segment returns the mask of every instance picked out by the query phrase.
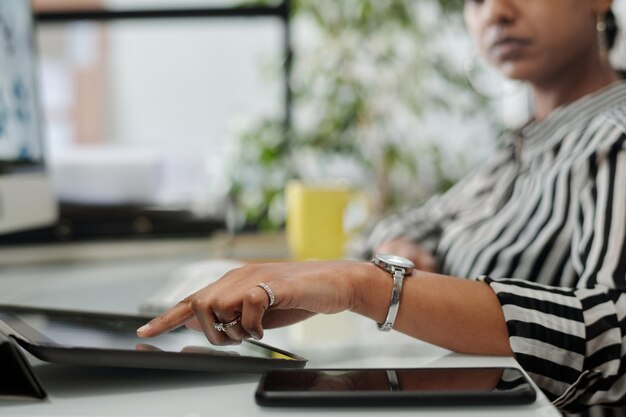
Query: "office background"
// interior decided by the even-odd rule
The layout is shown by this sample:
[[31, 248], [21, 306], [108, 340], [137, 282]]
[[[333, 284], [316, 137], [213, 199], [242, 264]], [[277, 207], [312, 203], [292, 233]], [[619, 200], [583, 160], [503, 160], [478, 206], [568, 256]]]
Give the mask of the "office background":
[[[252, 128], [260, 117], [280, 119], [284, 111], [281, 77], [281, 24], [270, 19], [255, 21], [210, 21], [108, 22], [102, 25], [83, 22], [40, 25], [38, 40], [42, 55], [42, 81], [47, 121], [47, 144], [57, 193], [65, 204], [70, 203], [94, 216], [96, 223], [112, 213], [108, 211], [89, 211], [93, 208], [131, 206], [147, 210], [155, 206], [174, 211], [184, 209], [221, 215], [219, 199], [229, 187], [228, 178], [223, 176], [230, 146], [240, 143], [241, 131]], [[3, 251], [6, 264], [24, 262], [16, 266], [3, 265], [2, 302], [134, 313], [142, 301], [170, 278], [171, 271], [203, 257], [269, 258], [264, 250], [276, 244], [270, 239], [242, 243], [239, 251], [223, 251], [218, 240], [187, 245], [178, 241], [166, 246], [144, 246], [143, 252], [137, 245], [69, 246], [50, 264], [55, 252], [50, 244], [31, 250]], [[77, 402], [98, 413], [109, 406], [120, 415], [151, 405], [153, 414], [165, 414], [172, 411], [154, 399], [170, 398], [166, 392], [139, 385], [145, 395], [129, 396], [122, 375], [112, 375], [104, 392], [121, 395], [103, 402], [101, 385], [77, 394], [76, 388], [85, 386], [81, 376], [60, 374], [47, 376], [52, 390], [52, 411], [64, 416], [75, 411]], [[420, 126], [420, 134], [436, 139], [444, 163], [463, 162], [460, 170], [467, 169], [491, 147], [490, 125], [453, 122], [443, 113]], [[389, 343], [388, 335], [373, 336], [371, 323], [363, 320], [355, 324], [345, 318], [332, 317], [332, 328], [344, 338], [337, 343], [360, 343], [355, 334], [372, 344], [372, 350], [397, 357], [397, 364], [420, 364], [445, 354], [431, 346], [415, 347], [415, 341], [396, 333], [398, 343]], [[181, 390], [178, 383], [166, 388], [177, 392], [176, 411], [188, 414], [214, 411], [213, 398], [224, 398], [225, 408], [239, 403], [249, 411], [255, 379], [230, 392], [242, 392], [242, 397], [226, 397], [221, 390], [207, 395], [205, 383], [197, 390]], [[355, 351], [351, 344], [336, 351], [318, 336], [326, 335], [330, 324], [322, 319], [284, 333], [274, 333], [276, 342], [305, 346], [322, 362], [326, 359], [321, 353], [330, 348], [328, 357], [353, 358]], [[120, 9], [173, 7], [173, 2], [137, 1], [115, 2], [38, 0], [39, 11], [111, 7]], [[301, 54], [316, 48], [316, 29], [306, 22], [294, 21], [294, 47]], [[526, 108], [509, 96], [507, 102], [495, 105], [506, 124], [522, 118]], [[140, 234], [151, 231], [150, 218], [140, 215], [133, 231]], [[107, 251], [114, 262], [77, 262], [81, 254], [95, 259]], [[62, 224], [55, 230], [61, 240], [73, 239], [69, 224]], [[537, 415], [555, 415], [545, 400], [537, 405]], [[447, 39], [452, 54], [459, 52], [460, 38]], [[214, 2], [188, 2], [174, 7], [218, 5]], [[42, 410], [23, 407], [15, 413], [38, 414]], [[463, 358], [452, 356], [447, 364], [458, 365]], [[349, 181], [354, 173], [349, 170], [340, 172]], [[446, 135], [438, 135], [436, 128], [444, 124]], [[327, 180], [318, 173], [311, 173], [313, 180]], [[389, 366], [383, 355], [372, 357]], [[467, 160], [454, 159], [457, 154], [469, 155]], [[437, 170], [436, 163], [424, 168]], [[480, 363], [493, 364], [491, 357]]]
[[[439, 106], [439, 98], [467, 95], [467, 88], [458, 90], [454, 84], [434, 80], [435, 98], [423, 105], [438, 110], [427, 112], [420, 108], [411, 114], [406, 104], [392, 96], [403, 87], [397, 73], [381, 71], [371, 60], [363, 59], [356, 69], [371, 79], [371, 89], [381, 98], [377, 118], [367, 129], [355, 130], [370, 148], [392, 145], [391, 150], [412, 155], [408, 170], [398, 156], [400, 167], [380, 181], [367, 175], [377, 164], [346, 157], [339, 144], [328, 144], [329, 152], [309, 152], [306, 145], [297, 154], [299, 170], [287, 170], [281, 160], [257, 170], [253, 166], [280, 141], [271, 134], [282, 134], [263, 122], [281, 120], [285, 115], [284, 53], [284, 22], [272, 16], [259, 18], [177, 19], [41, 22], [38, 31], [48, 154], [55, 189], [62, 202], [70, 205], [71, 217], [83, 212], [88, 218], [111, 217], [110, 212], [88, 211], [94, 207], [157, 207], [215, 221], [194, 229], [207, 232], [217, 224], [234, 230], [258, 225], [259, 215], [271, 219], [261, 226], [280, 227], [284, 218], [284, 200], [273, 195], [294, 175], [319, 184], [340, 178], [377, 200], [376, 214], [395, 206], [420, 201], [458, 179], [489, 152], [500, 129], [522, 123], [529, 112], [524, 87], [490, 81], [486, 99], [475, 114], [467, 116], [467, 106]], [[347, 45], [328, 43], [327, 32], [309, 14], [293, 12], [289, 20], [295, 59], [291, 78], [295, 85], [324, 72], [324, 59], [338, 57], [363, 33], [353, 29], [355, 39], [345, 36], [335, 37]], [[414, 52], [427, 47], [460, 71], [471, 58], [472, 48], [459, 22], [444, 20], [435, 0], [420, 3], [413, 21], [423, 25], [424, 38], [405, 43]], [[164, 0], [36, 0], [39, 13], [79, 10], [146, 10], [238, 7], [241, 2], [233, 0], [187, 0], [181, 3]], [[315, 131], [315, 100], [301, 100], [294, 105], [294, 125]], [[395, 44], [399, 38], [383, 34], [376, 40], [389, 43], [397, 54], [404, 46]], [[625, 26], [626, 0], [617, 0], [615, 9]], [[617, 45], [614, 61], [626, 62], [623, 45]], [[76, 234], [64, 226], [54, 233], [64, 239]], [[410, 68], [410, 58], [399, 59], [399, 67]], [[404, 194], [396, 191], [409, 183], [412, 192]], [[250, 143], [269, 142], [250, 152]], [[363, 42], [363, 55], [376, 49]], [[138, 225], [135, 231], [150, 230], [151, 224]], [[265, 213], [249, 212], [266, 204]], [[361, 155], [366, 161], [374, 151], [369, 149]], [[317, 2], [321, 11], [334, 5]], [[233, 180], [239, 191], [233, 203]], [[261, 2], [273, 8], [281, 2]], [[341, 99], [335, 110], [341, 113]], [[391, 191], [381, 191], [387, 184]], [[409, 35], [421, 32], [406, 30]]]

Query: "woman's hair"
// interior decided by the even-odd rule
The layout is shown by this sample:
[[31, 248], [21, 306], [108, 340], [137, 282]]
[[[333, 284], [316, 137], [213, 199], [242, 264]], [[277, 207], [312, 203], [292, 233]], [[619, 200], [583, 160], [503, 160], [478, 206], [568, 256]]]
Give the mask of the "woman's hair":
[[[618, 25], [617, 20], [612, 10], [609, 10], [606, 16], [607, 34], [608, 46], [610, 50], [615, 46], [619, 29]], [[622, 64], [615, 68], [621, 79], [626, 80], [626, 70], [619, 68], [624, 64]]]
[[609, 10], [606, 16], [607, 36], [609, 49], [612, 49], [616, 42], [619, 29], [618, 25], [617, 20], [612, 10]]

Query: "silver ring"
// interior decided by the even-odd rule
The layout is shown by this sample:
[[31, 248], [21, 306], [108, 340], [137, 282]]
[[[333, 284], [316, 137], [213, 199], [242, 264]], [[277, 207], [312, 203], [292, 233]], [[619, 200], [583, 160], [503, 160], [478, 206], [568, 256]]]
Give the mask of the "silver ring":
[[224, 332], [228, 329], [234, 326], [240, 322], [241, 317], [237, 317], [236, 319], [232, 321], [227, 323], [217, 322], [213, 324], [214, 328], [218, 331], [220, 332]]
[[273, 291], [272, 288], [268, 285], [264, 283], [260, 283], [256, 286], [263, 288], [267, 294], [269, 298], [269, 306], [271, 307], [275, 302], [275, 296]]

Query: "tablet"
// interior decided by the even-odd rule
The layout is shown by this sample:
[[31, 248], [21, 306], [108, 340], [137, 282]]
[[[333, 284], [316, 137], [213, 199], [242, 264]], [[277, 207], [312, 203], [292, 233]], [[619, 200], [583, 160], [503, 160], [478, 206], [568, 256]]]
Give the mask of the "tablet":
[[136, 368], [226, 372], [260, 373], [272, 369], [305, 367], [306, 359], [294, 354], [254, 341], [245, 341], [239, 346], [213, 346], [203, 334], [183, 327], [151, 339], [141, 339], [136, 336], [136, 329], [150, 320], [150, 317], [95, 313], [90, 312], [57, 310], [10, 306], [0, 306], [0, 330], [37, 358], [50, 362], [81, 365]]
[[486, 406], [530, 404], [536, 400], [536, 392], [532, 385], [520, 370], [513, 368], [422, 368], [418, 369], [338, 369], [276, 370], [266, 373], [261, 379], [255, 397], [258, 404], [263, 406], [318, 407], [365, 407], [378, 406], [386, 408], [396, 406]]

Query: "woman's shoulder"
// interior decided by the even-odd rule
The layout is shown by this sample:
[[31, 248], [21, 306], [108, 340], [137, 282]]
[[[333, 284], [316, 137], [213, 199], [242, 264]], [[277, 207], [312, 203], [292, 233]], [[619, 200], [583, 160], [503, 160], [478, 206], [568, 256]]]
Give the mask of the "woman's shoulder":
[[617, 141], [623, 142], [623, 138], [626, 134], [626, 81], [618, 81], [600, 91], [579, 100], [579, 102], [572, 106], [576, 111], [571, 114], [574, 123], [570, 125], [575, 130], [579, 130], [583, 137], [593, 137], [593, 139], [589, 144], [596, 147], [604, 148], [615, 143]]
[[593, 104], [599, 105], [600, 111], [597, 112], [593, 118], [602, 123], [608, 123], [615, 128], [626, 131], [626, 81], [619, 81], [607, 88], [602, 92], [597, 94], [597, 102]]
[[617, 129], [621, 129], [622, 131], [626, 132], [626, 95], [624, 103], [609, 107], [605, 109], [597, 115], [599, 122], [606, 123]]
[[626, 101], [622, 104], [613, 106], [605, 109], [595, 117], [595, 124], [596, 147], [597, 151], [604, 153], [603, 151], [618, 152], [626, 150]]
[[[585, 123], [585, 127], [581, 129], [579, 134], [575, 135], [571, 138], [572, 144], [571, 148], [574, 159], [581, 161], [585, 164], [597, 164], [616, 156], [618, 154], [626, 151], [626, 102], [625, 104], [612, 106], [604, 109], [596, 114]], [[573, 168], [577, 169], [578, 165], [574, 164]]]

